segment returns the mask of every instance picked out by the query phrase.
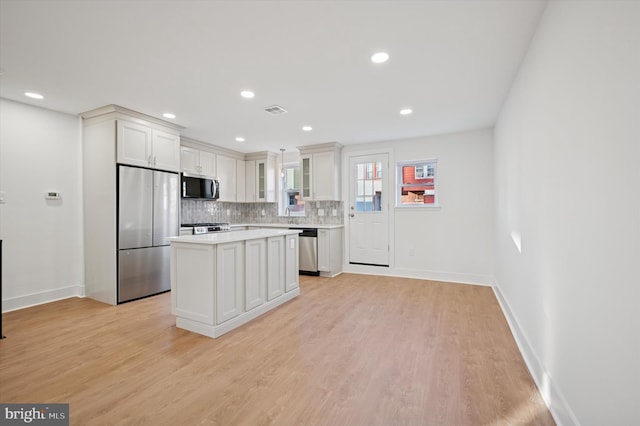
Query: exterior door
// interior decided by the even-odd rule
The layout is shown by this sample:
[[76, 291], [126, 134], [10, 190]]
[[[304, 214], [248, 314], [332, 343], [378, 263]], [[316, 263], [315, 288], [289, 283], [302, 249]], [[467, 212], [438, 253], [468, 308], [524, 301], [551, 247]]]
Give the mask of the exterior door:
[[372, 155], [350, 157], [349, 189], [349, 262], [353, 264], [362, 264], [380, 266], [389, 266], [389, 209], [388, 178], [388, 154], [376, 154]]

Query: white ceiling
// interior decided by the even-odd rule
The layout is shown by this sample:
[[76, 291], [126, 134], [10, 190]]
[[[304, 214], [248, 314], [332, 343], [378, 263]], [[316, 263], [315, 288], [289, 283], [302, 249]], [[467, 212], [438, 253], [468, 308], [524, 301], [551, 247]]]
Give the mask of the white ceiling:
[[[177, 114], [176, 123], [186, 127], [182, 135], [239, 151], [248, 152], [335, 141], [345, 144], [389, 140], [460, 131], [493, 125], [546, 3], [538, 0], [402, 1], [58, 1], [0, 0], [0, 97], [76, 114], [112, 103], [160, 118], [165, 111]], [[381, 49], [390, 53], [390, 61], [379, 66], [370, 62], [371, 54]], [[262, 109], [276, 103], [290, 112], [281, 116], [271, 116]], [[24, 97], [24, 91], [40, 91], [46, 98], [38, 102]], [[252, 101], [239, 97], [240, 90], [251, 89], [257, 94]], [[400, 108], [411, 107], [415, 112], [407, 117], [399, 115]], [[313, 132], [300, 131], [307, 124], [313, 126]], [[234, 142], [236, 136], [246, 137], [245, 143]]]

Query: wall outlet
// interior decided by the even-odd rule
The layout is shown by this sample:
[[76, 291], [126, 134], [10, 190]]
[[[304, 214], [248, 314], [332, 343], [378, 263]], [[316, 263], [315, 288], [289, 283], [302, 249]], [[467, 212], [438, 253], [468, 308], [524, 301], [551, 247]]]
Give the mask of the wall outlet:
[[335, 216], [333, 217], [337, 216], [337, 209], [332, 209], [332, 216]]
[[226, 215], [229, 216], [231, 215], [231, 210], [229, 209], [226, 210]]
[[324, 216], [325, 214], [324, 209], [318, 209], [317, 213], [319, 217], [320, 216]]

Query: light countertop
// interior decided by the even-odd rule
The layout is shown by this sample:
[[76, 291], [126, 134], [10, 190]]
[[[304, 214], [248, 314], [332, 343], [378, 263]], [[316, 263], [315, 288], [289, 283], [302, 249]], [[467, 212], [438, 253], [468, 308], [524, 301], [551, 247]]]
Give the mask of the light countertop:
[[281, 236], [298, 233], [301, 231], [286, 229], [257, 229], [255, 230], [233, 231], [211, 233], [196, 235], [187, 235], [167, 238], [172, 243], [184, 243], [207, 244], [212, 245], [247, 240], [265, 238], [276, 236]]
[[230, 228], [239, 227], [251, 227], [274, 228], [308, 228], [327, 229], [342, 228], [345, 226], [341, 224], [304, 224], [296, 223], [292, 224], [276, 223], [248, 223], [246, 224], [230, 224]]

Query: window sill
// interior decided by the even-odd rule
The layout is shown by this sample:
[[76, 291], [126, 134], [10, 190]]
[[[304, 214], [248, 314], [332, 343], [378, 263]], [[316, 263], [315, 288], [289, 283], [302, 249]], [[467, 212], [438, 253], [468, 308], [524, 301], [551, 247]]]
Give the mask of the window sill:
[[411, 204], [396, 206], [395, 207], [396, 210], [410, 210], [415, 209], [422, 210], [420, 209], [437, 210], [441, 210], [441, 205], [428, 205], [417, 203], [412, 205]]

